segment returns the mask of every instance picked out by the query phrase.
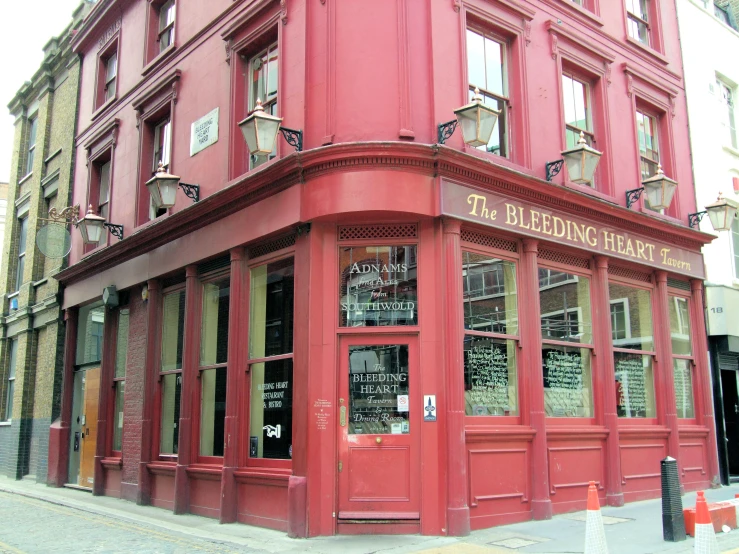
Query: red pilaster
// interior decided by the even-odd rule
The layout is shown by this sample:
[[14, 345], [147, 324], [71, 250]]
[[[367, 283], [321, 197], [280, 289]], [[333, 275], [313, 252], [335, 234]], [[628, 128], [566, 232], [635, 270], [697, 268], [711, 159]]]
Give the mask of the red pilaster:
[[158, 390], [157, 383], [157, 377], [160, 354], [159, 343], [154, 337], [159, 335], [154, 331], [159, 328], [161, 296], [161, 286], [159, 280], [148, 280], [147, 285], [148, 298], [147, 303], [147, 327], [149, 334], [146, 350], [145, 372], [141, 428], [141, 459], [139, 463], [137, 504], [149, 504], [151, 499], [151, 476], [146, 465], [152, 460], [153, 449], [152, 437], [154, 421], [153, 415], [156, 391]]
[[117, 312], [106, 307], [105, 312], [103, 345], [111, 345], [102, 349], [99, 395], [98, 400], [98, 415], [96, 437], [96, 449], [94, 461], [93, 495], [104, 495], [104, 486], [105, 470], [102, 464], [102, 460], [108, 453], [109, 428], [108, 428], [111, 388], [108, 384], [112, 382], [114, 375], [114, 356], [109, 355], [116, 352], [116, 334], [117, 322], [115, 318]]
[[76, 352], [78, 313], [78, 309], [74, 307], [66, 309], [64, 314], [65, 326], [65, 344], [60, 418], [53, 422], [50, 428], [47, 477], [48, 486], [62, 487], [68, 480], [70, 423], [72, 415], [74, 370]]
[[667, 273], [663, 271], [655, 271], [656, 291], [655, 305], [656, 311], [654, 320], [655, 336], [655, 346], [657, 350], [659, 365], [659, 374], [661, 385], [656, 386], [662, 408], [658, 414], [658, 420], [668, 428], [670, 432], [668, 439], [668, 455], [676, 459], [680, 469], [678, 423], [674, 385], [674, 379], [670, 330], [669, 307], [669, 297], [667, 287]]
[[447, 477], [448, 481], [447, 534], [451, 536], [467, 536], [470, 531], [470, 514], [467, 502], [467, 474], [466, 459], [463, 354], [463, 331], [464, 319], [462, 298], [463, 290], [462, 276], [461, 221], [444, 218], [443, 223], [443, 256], [445, 289], [444, 312], [445, 359], [447, 420]]
[[715, 487], [720, 483], [717, 453], [717, 448], [711, 383], [707, 357], [708, 349], [703, 296], [703, 281], [696, 279], [690, 280], [693, 307], [692, 344], [695, 359], [696, 387], [701, 395], [696, 394], [696, 403], [700, 395], [700, 404], [696, 406], [697, 423], [709, 429], [707, 444], [708, 468], [710, 481]]
[[522, 370], [525, 375], [525, 386], [524, 391], [528, 391], [528, 400], [530, 409], [529, 420], [535, 434], [532, 444], [532, 498], [531, 502], [533, 518], [539, 520], [552, 518], [552, 507], [549, 495], [549, 481], [542, 359], [542, 346], [541, 342], [539, 286], [537, 257], [538, 251], [538, 241], [534, 239], [524, 239], [520, 264], [521, 288], [519, 312], [521, 338], [524, 342]]
[[198, 332], [197, 326], [199, 322], [195, 321], [194, 314], [200, 313], [199, 307], [200, 291], [197, 266], [189, 265], [186, 269], [184, 340], [181, 398], [178, 438], [178, 456], [175, 479], [174, 514], [188, 513], [189, 509], [189, 480], [186, 471], [192, 460], [195, 447], [192, 442], [192, 417], [195, 383], [197, 376], [199, 357], [199, 346], [196, 339]]
[[613, 385], [615, 378], [610, 311], [610, 304], [608, 282], [608, 258], [603, 256], [594, 256], [595, 265], [593, 275], [593, 327], [600, 330], [595, 336], [596, 355], [595, 360], [598, 381], [595, 389], [598, 393], [599, 400], [596, 404], [596, 419], [608, 429], [608, 435], [606, 441], [606, 503], [611, 506], [621, 506], [625, 503], [622, 487], [618, 422], [615, 391]]
[[239, 443], [238, 438], [238, 421], [242, 376], [244, 372], [245, 362], [242, 355], [242, 329], [246, 329], [242, 322], [242, 317], [246, 317], [246, 313], [241, 311], [244, 279], [244, 249], [240, 247], [231, 249], [229, 322], [228, 365], [224, 447], [223, 466], [221, 482], [221, 496], [220, 515], [219, 519], [221, 523], [232, 523], [237, 521], [237, 488], [233, 473], [238, 466]]

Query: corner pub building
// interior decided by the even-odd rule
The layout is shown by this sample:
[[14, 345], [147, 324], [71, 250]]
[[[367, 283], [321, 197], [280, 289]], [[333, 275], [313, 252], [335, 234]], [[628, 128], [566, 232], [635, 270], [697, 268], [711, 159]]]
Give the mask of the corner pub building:
[[[48, 480], [171, 510], [283, 530], [296, 537], [353, 533], [466, 534], [471, 530], [585, 508], [587, 481], [596, 481], [602, 502], [614, 505], [660, 495], [659, 461], [668, 455], [677, 459], [682, 487], [688, 491], [717, 483], [717, 462], [704, 328], [701, 245], [712, 239], [686, 224], [695, 206], [675, 8], [673, 0], [626, 1], [514, 0], [281, 0], [100, 0], [73, 41], [83, 62], [73, 203], [96, 212], [110, 224], [98, 244], [85, 245], [75, 229], [69, 267], [56, 276], [65, 287], [66, 345], [62, 416], [51, 428]], [[475, 87], [501, 113], [489, 145], [466, 146], [459, 129], [441, 145], [436, 128], [469, 100]], [[302, 150], [280, 137], [270, 156], [251, 156], [238, 123], [257, 107], [257, 98], [290, 129], [302, 131]], [[547, 182], [544, 169], [580, 135], [602, 154], [592, 186], [571, 183], [565, 170]], [[667, 210], [652, 210], [641, 197], [627, 208], [625, 194], [657, 171], [657, 163], [679, 186]], [[174, 207], [161, 209], [145, 187], [159, 163], [183, 180]]]

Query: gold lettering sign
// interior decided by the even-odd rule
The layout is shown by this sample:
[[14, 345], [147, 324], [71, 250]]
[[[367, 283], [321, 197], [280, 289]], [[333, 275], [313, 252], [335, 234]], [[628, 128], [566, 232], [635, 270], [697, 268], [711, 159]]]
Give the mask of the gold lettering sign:
[[704, 277], [703, 257], [699, 252], [687, 250], [644, 237], [637, 237], [626, 231], [597, 226], [584, 219], [515, 200], [487, 193], [452, 183], [444, 182], [442, 192], [442, 213], [453, 217], [555, 242], [647, 265], [651, 267], [700, 278]]

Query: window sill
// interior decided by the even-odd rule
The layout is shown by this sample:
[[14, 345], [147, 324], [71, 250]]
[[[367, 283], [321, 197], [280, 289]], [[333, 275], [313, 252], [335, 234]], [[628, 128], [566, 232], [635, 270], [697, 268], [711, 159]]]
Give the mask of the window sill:
[[575, 190], [581, 193], [586, 194], [611, 203], [616, 204], [617, 202], [616, 198], [609, 194], [600, 191], [593, 187], [592, 187], [571, 182], [566, 179], [563, 187], [570, 189]]
[[0, 421], [0, 427], [10, 427], [12, 423], [12, 420], [9, 420], [5, 421]]
[[477, 148], [469, 146], [465, 144], [462, 150], [463, 153], [475, 156], [479, 158], [512, 170], [524, 173], [530, 173], [530, 168], [520, 164], [507, 157], [505, 157], [488, 152], [479, 150]]
[[20, 179], [18, 180], [17, 185], [20, 186], [22, 185], [29, 180], [30, 180], [33, 175], [33, 172], [29, 172]]
[[9, 300], [13, 298], [18, 296], [20, 293], [20, 291], [17, 291], [7, 294], [7, 299]]
[[192, 478], [204, 480], [220, 481], [223, 469], [222, 464], [217, 465], [211, 464], [193, 464], [186, 468], [187, 474]]
[[169, 462], [161, 461], [155, 461], [147, 464], [147, 468], [150, 473], [157, 475], [161, 475], [174, 476], [176, 469], [177, 465], [176, 461]]
[[283, 486], [287, 487], [292, 471], [291, 469], [286, 469], [262, 467], [246, 467], [235, 470], [234, 475], [236, 482], [244, 484], [248, 483], [263, 484], [273, 484], [279, 486]]
[[722, 145], [723, 149], [727, 152], [731, 154], [736, 157], [739, 157], [739, 150], [729, 145]]
[[117, 94], [111, 98], [106, 101], [96, 109], [93, 112], [91, 119], [94, 120], [100, 117], [101, 114], [109, 107], [116, 102], [117, 98]]
[[122, 457], [107, 457], [101, 459], [101, 464], [107, 469], [122, 469]]
[[605, 23], [598, 15], [591, 11], [576, 4], [570, 0], [544, 0], [549, 4], [573, 16], [578, 19], [585, 18], [586, 22], [593, 23], [598, 26], [602, 27]]
[[171, 55], [177, 48], [176, 44], [172, 44], [166, 48], [149, 61], [144, 67], [141, 72], [142, 76], [146, 76], [147, 74], [151, 72], [162, 63], [166, 59], [170, 57]]
[[647, 201], [643, 200], [641, 202], [639, 211], [644, 214], [672, 223], [680, 225], [687, 225], [687, 222], [673, 216], [662, 214], [656, 211], [654, 211], [646, 207], [645, 202]]
[[644, 44], [636, 40], [629, 36], [626, 36], [626, 42], [632, 46], [647, 54], [664, 65], [669, 65], [669, 60], [665, 56], [656, 50], [652, 47]]

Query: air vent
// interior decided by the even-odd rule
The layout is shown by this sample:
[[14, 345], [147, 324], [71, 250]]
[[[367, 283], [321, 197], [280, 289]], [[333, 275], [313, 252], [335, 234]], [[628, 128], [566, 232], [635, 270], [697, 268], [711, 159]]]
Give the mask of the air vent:
[[671, 278], [667, 278], [667, 287], [690, 292], [689, 291], [691, 290], [690, 283], [687, 281]]
[[386, 225], [358, 226], [347, 226], [339, 227], [338, 241], [342, 241], [372, 239], [385, 239], [398, 238], [417, 239], [418, 235], [416, 224], [388, 224]]
[[212, 272], [218, 270], [226, 268], [230, 266], [230, 255], [227, 255], [212, 259], [197, 265], [198, 273], [200, 275]]
[[296, 234], [290, 234], [265, 243], [259, 244], [253, 247], [249, 247], [248, 252], [251, 259], [257, 258], [295, 245], [296, 239]]
[[474, 232], [467, 230], [462, 230], [461, 235], [461, 241], [471, 243], [499, 250], [510, 252], [517, 252], [517, 247], [514, 241], [504, 239], [487, 234]]

